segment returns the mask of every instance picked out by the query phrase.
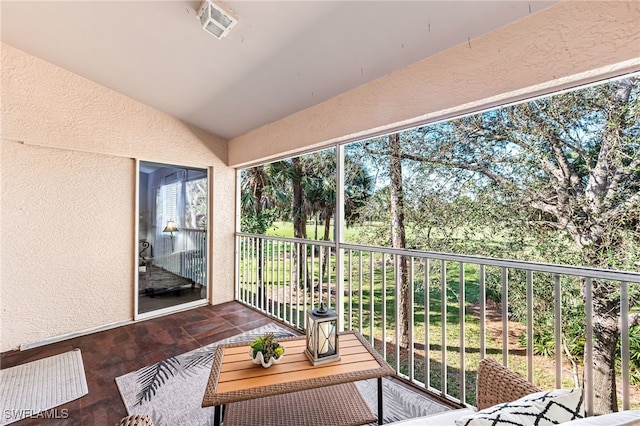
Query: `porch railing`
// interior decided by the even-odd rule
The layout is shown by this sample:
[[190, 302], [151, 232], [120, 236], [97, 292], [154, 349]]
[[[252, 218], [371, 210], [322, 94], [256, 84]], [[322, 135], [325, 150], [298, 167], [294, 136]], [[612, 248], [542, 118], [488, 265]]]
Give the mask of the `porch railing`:
[[184, 228], [174, 234], [173, 240], [167, 235], [163, 235], [163, 238], [157, 242], [153, 249], [153, 264], [183, 278], [187, 278], [196, 283], [204, 286], [206, 283], [206, 231], [199, 229], [194, 229]]
[[[480, 358], [493, 357], [517, 371], [541, 388], [584, 387], [587, 412], [592, 414], [594, 397], [593, 370], [569, 359], [564, 355], [570, 352], [565, 337], [568, 315], [584, 316], [584, 339], [576, 343], [584, 347], [584, 365], [593, 366], [594, 322], [593, 282], [606, 282], [620, 299], [620, 363], [617, 369], [617, 385], [620, 408], [629, 409], [631, 405], [629, 313], [640, 312], [639, 305], [630, 306], [631, 294], [640, 294], [640, 273], [605, 270], [470, 256], [346, 244], [337, 245], [331, 242], [272, 237], [240, 233], [237, 237], [237, 276], [236, 299], [294, 327], [305, 329], [305, 313], [323, 301], [340, 314], [344, 329], [360, 331], [395, 369], [398, 376], [455, 402], [475, 406], [475, 372]], [[553, 322], [553, 334], [545, 339], [537, 333], [543, 320]], [[579, 301], [576, 307], [569, 305], [577, 296]], [[403, 311], [408, 313], [406, 321], [402, 320]], [[404, 281], [406, 286], [395, 285]]]

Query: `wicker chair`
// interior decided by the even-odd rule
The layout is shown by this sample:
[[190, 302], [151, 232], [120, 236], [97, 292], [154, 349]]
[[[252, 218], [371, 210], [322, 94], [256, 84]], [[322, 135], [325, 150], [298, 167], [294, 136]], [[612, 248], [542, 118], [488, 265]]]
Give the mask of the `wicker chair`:
[[479, 362], [477, 381], [477, 409], [481, 410], [497, 404], [513, 401], [532, 393], [541, 391], [541, 390], [516, 373], [492, 359], [486, 358]]

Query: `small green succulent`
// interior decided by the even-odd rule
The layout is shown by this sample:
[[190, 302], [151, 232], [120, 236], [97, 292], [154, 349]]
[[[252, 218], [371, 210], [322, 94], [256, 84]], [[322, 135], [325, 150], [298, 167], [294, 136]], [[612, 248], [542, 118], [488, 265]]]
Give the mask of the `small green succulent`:
[[272, 357], [278, 359], [284, 352], [284, 348], [276, 341], [273, 333], [266, 333], [265, 335], [257, 338], [250, 345], [253, 351], [254, 358], [258, 352], [262, 352], [265, 362], [268, 362]]

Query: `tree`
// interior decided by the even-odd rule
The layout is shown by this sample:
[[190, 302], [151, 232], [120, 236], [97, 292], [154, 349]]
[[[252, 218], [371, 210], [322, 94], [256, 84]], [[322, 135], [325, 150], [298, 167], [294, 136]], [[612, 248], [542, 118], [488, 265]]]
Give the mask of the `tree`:
[[[242, 212], [241, 219], [243, 231], [262, 234], [278, 219], [293, 221], [294, 238], [307, 239], [306, 223], [310, 216], [324, 221], [323, 240], [330, 240], [330, 225], [335, 212], [336, 192], [336, 165], [335, 150], [327, 150], [315, 153], [258, 166], [242, 171]], [[350, 156], [345, 157], [345, 199], [348, 224], [359, 218], [359, 207], [365, 204], [372, 190], [372, 181], [361, 162]], [[293, 276], [301, 284], [304, 280], [304, 269], [301, 265], [303, 253], [293, 253], [294, 263], [296, 271]], [[329, 274], [327, 269], [329, 254], [327, 250], [322, 259], [321, 269]], [[259, 282], [263, 278], [259, 266], [258, 273]], [[259, 265], [262, 261], [259, 245]]]
[[[611, 269], [639, 268], [638, 252], [627, 248], [636, 247], [640, 238], [640, 79], [627, 78], [619, 81], [582, 89], [414, 130], [410, 134], [410, 142], [404, 147], [403, 158], [441, 167], [454, 173], [462, 172], [479, 174], [503, 203], [528, 226], [568, 233], [581, 254], [581, 263], [587, 266]], [[610, 282], [595, 280], [593, 284], [594, 308], [594, 382], [596, 393], [594, 412], [601, 413], [617, 410], [615, 375], [616, 346], [619, 335], [619, 294]], [[635, 324], [639, 319], [634, 315], [630, 324]], [[638, 296], [632, 295], [632, 305]]]
[[241, 230], [245, 232], [262, 234], [273, 224], [275, 218], [272, 213], [268, 208], [268, 202], [264, 192], [269, 190], [269, 177], [263, 165], [247, 169], [243, 170], [241, 176], [241, 203], [242, 207], [241, 224]]
[[[404, 192], [404, 185], [402, 173], [402, 162], [403, 154], [400, 134], [395, 133], [388, 136], [365, 142], [360, 147], [367, 153], [376, 157], [388, 157], [387, 170], [389, 181], [389, 202], [391, 242], [391, 246], [395, 248], [406, 248]], [[399, 330], [398, 343], [405, 348], [409, 347], [409, 320], [411, 316], [408, 305], [409, 301], [408, 263], [406, 257], [400, 255], [395, 279], [396, 293], [396, 303], [399, 307], [399, 315], [396, 319]]]
[[[396, 133], [388, 136], [389, 144], [389, 163], [390, 185], [391, 194], [390, 199], [391, 227], [392, 247], [397, 248], [406, 248], [406, 238], [404, 224], [404, 207], [403, 192], [402, 169], [402, 148], [400, 142], [400, 136]], [[407, 258], [400, 255], [399, 262], [399, 269], [396, 276], [396, 303], [399, 304], [399, 316], [396, 320], [399, 325], [400, 336], [399, 344], [406, 349], [409, 345], [409, 319], [411, 315], [409, 311], [409, 298], [408, 265]]]
[[307, 238], [306, 227], [306, 216], [304, 208], [303, 210], [304, 197], [303, 184], [304, 170], [301, 158], [299, 157], [295, 157], [291, 159], [291, 174], [293, 195], [292, 214], [294, 233], [294, 238]]
[[195, 229], [203, 229], [207, 227], [208, 205], [208, 180], [206, 178], [194, 179], [188, 180], [186, 184], [186, 202], [185, 227]]
[[[322, 239], [329, 242], [333, 237], [330, 233], [330, 227], [335, 214], [336, 204], [336, 158], [334, 149], [320, 152], [301, 157], [303, 174], [302, 189], [306, 215], [315, 217], [316, 227], [320, 219], [324, 222], [324, 227]], [[361, 161], [351, 155], [345, 155], [345, 178], [344, 187], [345, 217], [347, 226], [359, 219], [360, 207], [366, 203], [372, 191], [372, 181]], [[329, 252], [325, 251], [322, 261], [321, 269], [329, 275], [328, 264]]]

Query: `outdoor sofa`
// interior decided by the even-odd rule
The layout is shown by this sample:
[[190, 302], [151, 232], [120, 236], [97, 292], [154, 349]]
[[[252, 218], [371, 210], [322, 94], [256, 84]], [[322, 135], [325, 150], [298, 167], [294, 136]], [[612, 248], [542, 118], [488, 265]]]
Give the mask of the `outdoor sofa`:
[[585, 417], [583, 389], [566, 389], [547, 391], [542, 391], [514, 372], [496, 361], [487, 358], [480, 361], [477, 380], [477, 401], [478, 409], [464, 408], [449, 411], [439, 414], [409, 419], [392, 423], [395, 426], [513, 426], [517, 425], [530, 426], [541, 426], [555, 424], [561, 424], [569, 426], [640, 426], [640, 410], [625, 411], [599, 416]]

